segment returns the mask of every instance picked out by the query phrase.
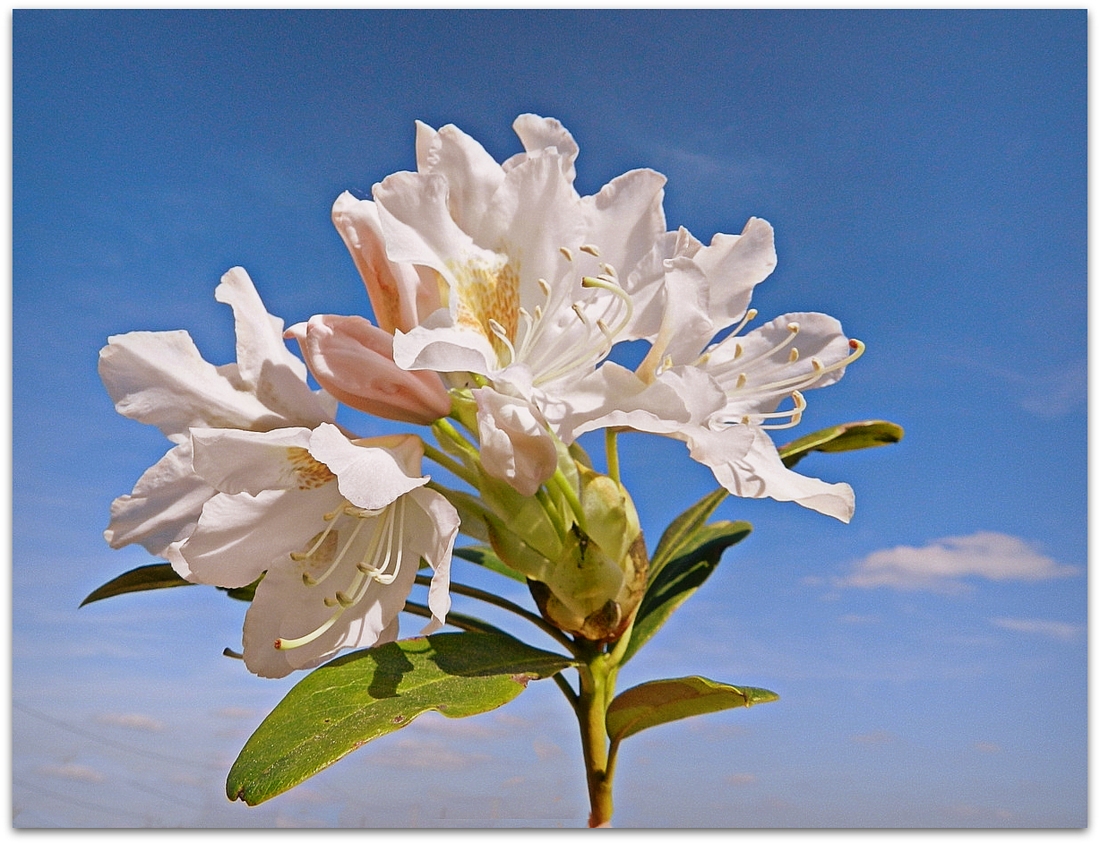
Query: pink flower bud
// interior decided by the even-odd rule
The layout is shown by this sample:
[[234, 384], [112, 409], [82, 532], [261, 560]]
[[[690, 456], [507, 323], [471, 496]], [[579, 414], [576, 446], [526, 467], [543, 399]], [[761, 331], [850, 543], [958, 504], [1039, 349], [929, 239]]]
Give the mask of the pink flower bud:
[[450, 413], [451, 399], [439, 375], [432, 371], [404, 371], [393, 362], [393, 336], [363, 318], [356, 316], [315, 315], [306, 323], [299, 323], [288, 328], [285, 337], [297, 339], [311, 372], [325, 390], [346, 405], [388, 419], [419, 424], [429, 424]]

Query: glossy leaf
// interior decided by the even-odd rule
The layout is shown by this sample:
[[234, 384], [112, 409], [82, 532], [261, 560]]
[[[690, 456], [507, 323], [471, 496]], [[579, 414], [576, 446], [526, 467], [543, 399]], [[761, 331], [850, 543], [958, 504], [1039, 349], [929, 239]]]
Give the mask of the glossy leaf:
[[832, 453], [870, 448], [899, 442], [903, 438], [904, 432], [900, 425], [881, 420], [871, 420], [843, 424], [820, 430], [800, 438], [780, 447], [778, 451], [785, 465], [790, 469], [811, 451], [818, 451]]
[[525, 576], [505, 564], [489, 546], [469, 546], [454, 549], [453, 555], [518, 581], [518, 582], [526, 584], [527, 580]]
[[348, 654], [319, 667], [302, 679], [266, 718], [244, 746], [227, 778], [227, 796], [255, 805], [288, 790], [369, 741], [404, 727], [422, 713], [434, 709], [451, 718], [466, 717], [500, 707], [522, 692], [530, 680], [549, 677], [574, 663], [570, 658], [530, 647], [511, 637], [485, 633], [461, 632], [414, 638]]
[[741, 521], [735, 522], [722, 521], [696, 527], [692, 532], [681, 536], [677, 543], [680, 554], [665, 564], [656, 577], [651, 578], [639, 607], [631, 635], [622, 659], [624, 663], [654, 635], [677, 608], [697, 590], [716, 568], [724, 551], [748, 536], [752, 529], [751, 523]]
[[695, 532], [703, 526], [719, 505], [730, 494], [723, 488], [718, 488], [701, 499], [682, 513], [670, 523], [662, 535], [650, 561], [649, 578], [651, 582], [668, 561], [682, 554]]
[[613, 700], [607, 710], [606, 723], [611, 742], [616, 743], [647, 728], [698, 715], [778, 700], [778, 695], [765, 689], [727, 685], [696, 676], [682, 678], [651, 681], [624, 691]]
[[80, 606], [122, 594], [183, 586], [194, 585], [177, 574], [170, 564], [165, 563], [142, 566], [127, 572], [98, 587], [81, 602]]

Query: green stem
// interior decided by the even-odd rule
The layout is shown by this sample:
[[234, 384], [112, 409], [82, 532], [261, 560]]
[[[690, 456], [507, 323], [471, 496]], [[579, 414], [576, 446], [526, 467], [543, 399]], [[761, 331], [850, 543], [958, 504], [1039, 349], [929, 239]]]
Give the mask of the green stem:
[[610, 665], [607, 657], [594, 646], [589, 646], [585, 664], [579, 665], [580, 685], [576, 709], [579, 724], [590, 804], [589, 827], [610, 826], [613, 809], [612, 791], [613, 769], [609, 754], [606, 715], [608, 706], [614, 695], [616, 669]]
[[607, 462], [607, 474], [617, 483], [621, 483], [619, 458], [617, 444], [617, 430], [613, 428], [607, 428], [605, 431], [605, 446]]
[[[532, 623], [545, 633], [553, 638], [573, 655], [578, 656], [576, 643], [557, 628], [547, 623], [543, 618], [508, 600], [489, 592], [470, 586], [452, 581], [449, 585], [450, 592], [477, 599], [513, 613]], [[430, 586], [431, 578], [424, 575], [417, 575], [415, 579], [416, 584], [424, 586]], [[448, 620], [452, 614], [448, 613]]]
[[445, 453], [425, 442], [423, 446], [425, 456], [449, 471], [454, 475], [472, 486], [477, 487], [477, 476], [465, 466]]

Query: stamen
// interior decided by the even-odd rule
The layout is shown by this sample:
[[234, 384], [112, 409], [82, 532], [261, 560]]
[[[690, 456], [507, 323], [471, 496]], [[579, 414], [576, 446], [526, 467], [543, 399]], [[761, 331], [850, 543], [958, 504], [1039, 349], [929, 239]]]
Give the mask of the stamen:
[[[311, 632], [296, 638], [279, 638], [274, 641], [275, 649], [293, 649], [309, 644], [331, 629], [345, 611], [359, 603], [365, 595], [372, 581], [387, 585], [392, 583], [400, 573], [405, 517], [404, 499], [399, 499], [393, 504], [376, 512], [348, 504], [341, 510], [345, 514], [358, 517], [358, 523], [336, 556], [334, 563], [316, 583], [328, 577], [351, 546], [368, 518], [383, 517], [382, 523], [377, 525], [368, 545], [365, 555], [356, 565], [356, 573], [346, 588], [322, 599], [323, 606], [335, 610], [329, 618]], [[381, 565], [371, 565], [378, 562], [381, 556]]]
[[510, 357], [509, 363], [515, 362], [516, 358], [516, 349], [508, 337], [505, 328], [495, 319], [489, 318], [488, 323], [491, 331], [505, 346], [509, 353]]
[[558, 249], [566, 259], [571, 262], [573, 261], [573, 256], [571, 250], [563, 246]]
[[763, 429], [776, 430], [794, 427], [800, 424], [802, 413], [808, 404], [800, 391], [792, 391], [791, 397], [795, 405], [791, 410], [760, 414], [757, 415], [757, 419], [781, 418], [789, 417], [789, 421], [782, 424], [769, 425], [763, 424], [759, 426]]
[[792, 348], [790, 353], [788, 357], [788, 361], [792, 363], [796, 362], [799, 358], [799, 352], [797, 348]]
[[604, 273], [609, 276], [613, 278], [617, 277], [617, 273], [614, 267], [608, 263], [600, 262], [599, 266]]
[[579, 251], [585, 252], [595, 257], [599, 257], [600, 254], [598, 249], [595, 245], [589, 244], [584, 244], [579, 247]]

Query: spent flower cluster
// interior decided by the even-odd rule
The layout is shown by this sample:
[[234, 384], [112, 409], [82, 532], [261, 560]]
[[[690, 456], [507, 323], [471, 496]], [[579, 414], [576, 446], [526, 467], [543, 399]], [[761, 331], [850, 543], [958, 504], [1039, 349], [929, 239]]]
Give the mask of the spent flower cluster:
[[[186, 331], [136, 332], [111, 337], [100, 355], [99, 372], [119, 413], [161, 429], [173, 446], [114, 504], [105, 537], [113, 548], [136, 543], [166, 561], [180, 581], [254, 592], [244, 623], [242, 660], [256, 675], [276, 677], [324, 663], [343, 649], [376, 647], [398, 640], [398, 618], [418, 581], [428, 587], [425, 634], [449, 620], [452, 554], [460, 532], [482, 545], [465, 559], [488, 562], [529, 585], [543, 628], [568, 647], [581, 675], [578, 691], [559, 681], [578, 713], [601, 687], [601, 717], [607, 716], [615, 667], [655, 575], [635, 507], [621, 478], [615, 436], [633, 430], [678, 439], [732, 496], [792, 501], [847, 522], [855, 508], [852, 489], [792, 471], [769, 434], [799, 424], [809, 390], [835, 383], [863, 350], [830, 315], [789, 313], [753, 328], [752, 292], [777, 266], [771, 224], [751, 217], [738, 235], [717, 234], [705, 245], [684, 229], [668, 230], [662, 206], [665, 177], [650, 169], [631, 170], [588, 197], [574, 188], [577, 143], [558, 121], [525, 113], [513, 123], [524, 150], [500, 164], [457, 127], [416, 125], [416, 171], [390, 174], [363, 200], [346, 193], [336, 199], [331, 217], [363, 280], [373, 316], [320, 314], [288, 327], [266, 311], [249, 276], [239, 267], [226, 272], [214, 296], [234, 310], [237, 363], [217, 367], [204, 361]], [[408, 433], [363, 440], [337, 420], [337, 404], [413, 426]], [[576, 439], [597, 429], [606, 431], [607, 472], [597, 472]], [[633, 370], [610, 358], [618, 343], [644, 340], [649, 351]], [[601, 764], [609, 787], [611, 771], [582, 724], [590, 782]], [[423, 472], [425, 456], [458, 481], [451, 489]], [[286, 340], [295, 340], [304, 361], [290, 352]], [[595, 671], [597, 654], [611, 669]]]

